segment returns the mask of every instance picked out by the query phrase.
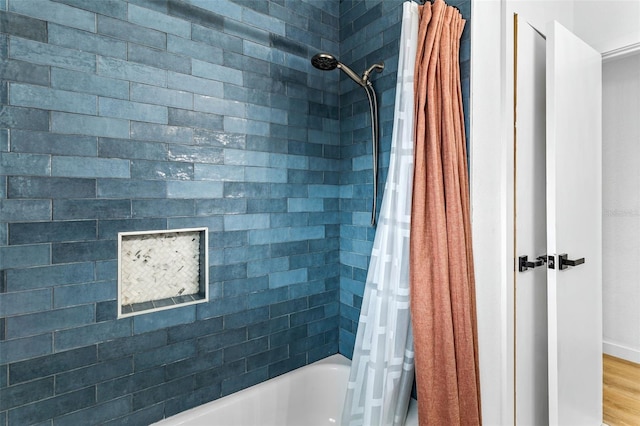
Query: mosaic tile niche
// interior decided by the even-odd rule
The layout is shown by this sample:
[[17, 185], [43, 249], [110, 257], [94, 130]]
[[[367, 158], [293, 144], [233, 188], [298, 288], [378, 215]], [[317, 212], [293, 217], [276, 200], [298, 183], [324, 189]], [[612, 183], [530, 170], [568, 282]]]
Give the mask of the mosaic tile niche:
[[204, 228], [185, 229], [139, 232], [124, 232], [118, 234], [119, 261], [118, 266], [118, 279], [119, 317], [123, 317], [208, 301], [208, 257], [207, 253], [208, 229]]

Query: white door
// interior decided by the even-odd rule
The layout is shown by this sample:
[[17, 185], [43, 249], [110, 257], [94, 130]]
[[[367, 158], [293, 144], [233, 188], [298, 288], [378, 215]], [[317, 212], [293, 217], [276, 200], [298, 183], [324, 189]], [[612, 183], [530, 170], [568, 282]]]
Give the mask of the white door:
[[[600, 425], [602, 421], [602, 357], [601, 178], [601, 55], [556, 22], [551, 22], [546, 29], [547, 49], [546, 93], [547, 129], [546, 137], [547, 159], [547, 254], [552, 257], [554, 269], [548, 269], [548, 313], [549, 421], [551, 425]], [[561, 267], [559, 256], [563, 254], [578, 266]]]
[[515, 314], [515, 417], [517, 426], [532, 426], [548, 424], [547, 313], [547, 266], [537, 258], [547, 253], [546, 228], [546, 149], [545, 138], [546, 126], [545, 103], [546, 98], [545, 81], [545, 60], [546, 45], [545, 38], [529, 24], [516, 16], [515, 44], [516, 48], [515, 91], [515, 177], [515, 251], [518, 263], [514, 280]]

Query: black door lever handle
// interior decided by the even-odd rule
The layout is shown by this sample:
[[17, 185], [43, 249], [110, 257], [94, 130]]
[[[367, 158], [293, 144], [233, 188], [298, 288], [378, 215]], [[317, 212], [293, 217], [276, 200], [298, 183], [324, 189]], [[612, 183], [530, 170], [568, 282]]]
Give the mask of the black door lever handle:
[[538, 256], [536, 260], [530, 262], [527, 255], [518, 257], [518, 271], [523, 272], [529, 269], [529, 268], [533, 268], [541, 266], [546, 262], [546, 256]]
[[562, 254], [558, 256], [559, 269], [562, 270], [567, 269], [569, 265], [570, 266], [574, 266], [574, 267], [585, 263], [585, 258], [581, 258], [573, 260], [569, 259], [567, 254]]

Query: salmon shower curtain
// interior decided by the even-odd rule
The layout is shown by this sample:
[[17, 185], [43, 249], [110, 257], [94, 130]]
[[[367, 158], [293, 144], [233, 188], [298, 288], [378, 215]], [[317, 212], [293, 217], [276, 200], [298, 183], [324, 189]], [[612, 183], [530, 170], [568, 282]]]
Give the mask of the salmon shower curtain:
[[415, 75], [415, 132], [415, 163], [410, 245], [411, 309], [415, 348], [416, 377], [420, 425], [481, 425], [474, 272], [471, 239], [469, 189], [459, 67], [459, 42], [465, 23], [457, 9], [446, 5], [443, 0], [436, 0], [421, 7]]

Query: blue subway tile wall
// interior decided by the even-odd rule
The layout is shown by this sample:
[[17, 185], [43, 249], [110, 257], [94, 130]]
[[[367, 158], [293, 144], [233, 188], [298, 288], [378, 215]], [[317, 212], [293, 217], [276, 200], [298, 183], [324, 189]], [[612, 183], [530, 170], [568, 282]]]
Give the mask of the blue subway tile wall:
[[[372, 197], [372, 181], [370, 119], [367, 99], [364, 91], [344, 75], [340, 75], [339, 119], [341, 168], [339, 189], [340, 215], [340, 274], [339, 299], [340, 307], [339, 330], [339, 352], [348, 357], [352, 356], [369, 261], [375, 230], [369, 226]], [[381, 74], [373, 73], [372, 79], [378, 97], [380, 118], [380, 179], [378, 196], [381, 200], [388, 167], [393, 118], [402, 4], [402, 0], [341, 0], [339, 17], [340, 35], [339, 48], [340, 60], [355, 70], [365, 70], [375, 62], [385, 61], [385, 69]], [[463, 99], [467, 133], [469, 128], [468, 108], [470, 53], [470, 0], [447, 0], [448, 4], [458, 8], [467, 22], [461, 41], [461, 67]], [[327, 137], [322, 132], [319, 137]]]
[[[119, 0], [88, 2], [81, 0], [0, 0], [0, 80], [0, 405], [0, 426], [30, 424], [148, 424], [338, 352], [351, 356], [374, 229], [369, 226], [371, 175], [368, 107], [362, 90], [340, 73], [315, 70], [308, 60], [318, 51], [328, 50], [357, 71], [383, 59], [387, 69], [374, 77], [379, 97], [382, 134], [381, 178], [384, 183], [390, 146], [401, 0]], [[194, 227], [209, 226], [210, 302], [117, 320], [117, 232]], [[467, 29], [462, 44], [464, 97], [468, 96], [469, 41]], [[469, 17], [470, 0], [453, 1]]]
[[[0, 131], [0, 425], [47, 424], [147, 424], [338, 352], [339, 218], [339, 151], [322, 149], [325, 144], [339, 147], [338, 75], [315, 71], [308, 58], [323, 45], [339, 45], [339, 3], [333, 0], [270, 1], [215, 0], [118, 0], [91, 2], [76, 0], [2, 0], [0, 10], [1, 100]], [[209, 226], [211, 302], [117, 320], [117, 232]], [[313, 22], [322, 15], [322, 26]]]

